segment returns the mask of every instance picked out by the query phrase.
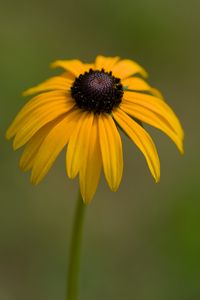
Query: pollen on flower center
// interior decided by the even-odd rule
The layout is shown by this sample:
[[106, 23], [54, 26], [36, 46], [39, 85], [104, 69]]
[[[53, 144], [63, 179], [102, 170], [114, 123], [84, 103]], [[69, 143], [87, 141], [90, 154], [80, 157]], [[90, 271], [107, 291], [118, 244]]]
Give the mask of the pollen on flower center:
[[98, 114], [103, 112], [110, 113], [114, 107], [116, 107], [121, 103], [123, 94], [123, 87], [121, 83], [119, 78], [114, 77], [111, 72], [105, 72], [103, 68], [101, 71], [97, 70], [90, 69], [89, 72], [86, 72], [75, 79], [73, 86], [71, 88], [71, 92], [72, 96], [75, 100], [78, 107], [88, 111], [91, 111]]

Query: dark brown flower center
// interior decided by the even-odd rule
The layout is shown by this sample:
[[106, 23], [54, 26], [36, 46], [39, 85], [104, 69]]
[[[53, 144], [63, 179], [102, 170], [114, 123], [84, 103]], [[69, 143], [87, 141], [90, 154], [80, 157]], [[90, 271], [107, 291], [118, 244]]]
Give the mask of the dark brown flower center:
[[73, 86], [71, 88], [71, 94], [79, 108], [99, 114], [104, 112], [111, 113], [112, 109], [116, 107], [121, 103], [123, 94], [123, 87], [121, 83], [119, 78], [114, 77], [111, 72], [105, 72], [104, 70], [98, 71], [90, 69], [89, 72], [86, 72], [75, 79]]

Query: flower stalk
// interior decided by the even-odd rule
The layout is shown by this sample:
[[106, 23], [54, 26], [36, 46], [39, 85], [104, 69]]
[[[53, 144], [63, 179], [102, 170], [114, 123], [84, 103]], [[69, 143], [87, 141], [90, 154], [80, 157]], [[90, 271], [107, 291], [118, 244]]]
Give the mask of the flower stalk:
[[80, 192], [77, 200], [77, 204], [75, 212], [74, 222], [72, 232], [71, 245], [69, 259], [69, 265], [67, 283], [67, 300], [77, 300], [78, 298], [78, 284], [80, 268], [80, 256], [81, 244], [83, 228], [84, 214], [86, 206], [83, 202]]

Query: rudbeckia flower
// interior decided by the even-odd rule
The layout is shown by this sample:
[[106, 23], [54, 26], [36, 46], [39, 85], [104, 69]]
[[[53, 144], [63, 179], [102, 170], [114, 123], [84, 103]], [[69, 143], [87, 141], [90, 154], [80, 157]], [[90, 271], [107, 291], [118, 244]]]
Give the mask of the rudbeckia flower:
[[54, 62], [51, 67], [58, 67], [64, 70], [59, 76], [55, 76], [36, 86], [24, 92], [26, 96], [37, 94], [20, 111], [7, 131], [6, 135], [8, 139], [14, 137], [13, 147], [16, 149], [25, 146], [20, 162], [20, 167], [25, 171], [32, 169], [31, 178], [32, 184], [38, 184], [45, 176], [62, 150], [67, 146], [66, 157], [66, 169], [69, 177], [74, 178], [79, 175], [81, 193], [84, 202], [89, 203], [93, 197], [99, 182], [101, 169], [103, 169], [106, 180], [111, 190], [116, 192], [121, 181], [123, 169], [123, 155], [121, 138], [119, 133], [120, 129], [133, 141], [142, 152], [155, 181], [158, 182], [160, 177], [160, 163], [156, 148], [152, 139], [143, 127], [143, 123], [149, 124], [159, 129], [171, 138], [182, 154], [183, 151], [183, 130], [178, 119], [173, 111], [164, 100], [158, 90], [152, 87], [143, 79], [147, 77], [146, 71], [134, 61], [117, 57], [110, 57], [98, 56], [93, 64], [85, 64], [79, 60], [59, 60]]

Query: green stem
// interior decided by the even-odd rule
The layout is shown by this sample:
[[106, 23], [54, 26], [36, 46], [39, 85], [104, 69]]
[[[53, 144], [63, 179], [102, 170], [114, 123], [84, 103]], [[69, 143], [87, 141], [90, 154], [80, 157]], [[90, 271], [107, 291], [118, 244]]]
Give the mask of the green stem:
[[85, 209], [85, 203], [84, 205], [80, 192], [79, 195], [76, 209], [75, 214], [72, 235], [70, 252], [69, 261], [68, 280], [67, 283], [68, 288], [67, 293], [67, 300], [77, 300], [78, 294], [78, 284], [80, 261], [81, 240], [83, 228], [84, 213]]

